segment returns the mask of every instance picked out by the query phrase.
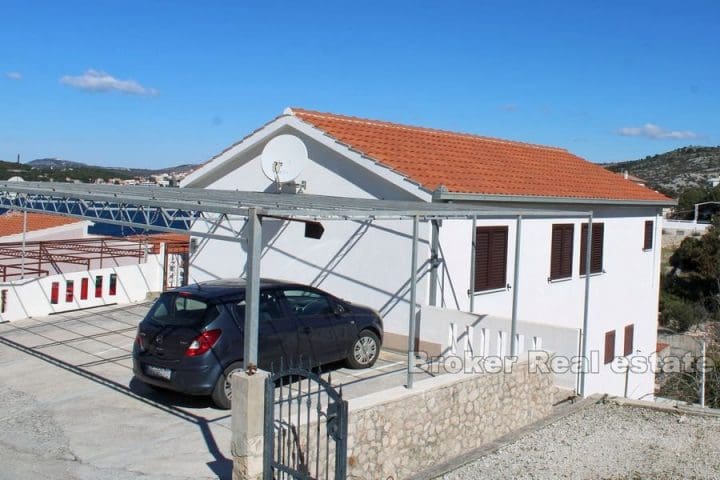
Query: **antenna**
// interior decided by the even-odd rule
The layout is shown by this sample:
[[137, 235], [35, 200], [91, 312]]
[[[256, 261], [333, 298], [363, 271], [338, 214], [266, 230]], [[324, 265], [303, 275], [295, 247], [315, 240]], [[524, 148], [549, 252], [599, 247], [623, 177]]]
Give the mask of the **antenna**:
[[299, 176], [308, 160], [308, 154], [307, 149], [303, 141], [294, 135], [284, 134], [273, 138], [264, 146], [261, 156], [262, 169], [265, 176], [276, 184], [278, 191], [281, 191], [281, 184], [290, 182], [294, 180]]

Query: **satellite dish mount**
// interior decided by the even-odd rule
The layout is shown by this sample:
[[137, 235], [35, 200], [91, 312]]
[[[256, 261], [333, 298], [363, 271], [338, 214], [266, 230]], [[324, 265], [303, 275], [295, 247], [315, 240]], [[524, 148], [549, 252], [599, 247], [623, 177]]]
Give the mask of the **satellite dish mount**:
[[286, 134], [282, 134], [271, 139], [264, 147], [261, 156], [262, 170], [266, 177], [274, 182], [279, 193], [283, 190], [283, 186], [292, 182], [299, 176], [308, 160], [307, 148], [302, 140], [294, 135]]

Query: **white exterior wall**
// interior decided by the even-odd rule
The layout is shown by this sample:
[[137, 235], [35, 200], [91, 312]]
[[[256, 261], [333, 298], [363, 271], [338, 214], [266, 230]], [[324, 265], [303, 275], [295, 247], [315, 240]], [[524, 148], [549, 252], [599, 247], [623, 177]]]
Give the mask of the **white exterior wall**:
[[[112, 304], [125, 304], [145, 300], [149, 292], [161, 292], [163, 287], [163, 255], [162, 250], [159, 255], [149, 255], [146, 263], [118, 267], [114, 267], [47, 276], [46, 277], [0, 283], [0, 292], [5, 291], [5, 312], [0, 314], [0, 321], [12, 321], [30, 317], [46, 316], [55, 313], [105, 305]], [[95, 294], [94, 280], [96, 276], [103, 276], [103, 288], [102, 297], [96, 299]], [[74, 281], [74, 293], [72, 302], [66, 302], [66, 283], [69, 279]], [[51, 304], [51, 290], [53, 282], [59, 282], [59, 303]], [[80, 298], [82, 278], [89, 278], [88, 297], [85, 301]], [[109, 295], [109, 277], [113, 272], [117, 275], [116, 295]]]
[[[264, 218], [263, 225], [261, 276], [312, 285], [355, 303], [366, 305], [378, 310], [384, 318], [386, 332], [407, 336], [412, 235], [412, 222], [408, 220], [363, 222], [330, 220], [322, 222], [325, 232], [321, 240], [304, 238], [304, 224]], [[418, 200], [421, 192], [414, 196], [364, 168], [358, 166], [311, 139], [294, 132], [303, 138], [308, 150], [310, 160], [297, 181], [306, 181], [310, 194], [401, 200]], [[246, 242], [234, 242], [197, 238], [198, 249], [191, 255], [190, 282], [214, 279], [244, 276], [246, 264]], [[258, 147], [247, 155], [248, 159], [241, 161], [237, 168], [205, 186], [214, 189], [261, 191], [275, 191], [275, 185], [262, 173]], [[418, 302], [425, 302], [428, 288], [427, 261], [429, 257], [429, 223], [421, 223], [419, 231], [418, 268], [420, 274], [418, 284]], [[244, 219], [239, 217], [234, 224], [238, 228], [242, 226]]]
[[[412, 226], [410, 221], [360, 223], [347, 221], [324, 221], [325, 233], [322, 240], [304, 239], [303, 225], [265, 219], [263, 225], [261, 276], [299, 282], [319, 287], [348, 300], [373, 307], [385, 317], [386, 333], [406, 337], [408, 329], [409, 274]], [[635, 347], [645, 356], [654, 355], [656, 334], [661, 218], [657, 207], [595, 207], [595, 221], [605, 222], [604, 261], [605, 274], [591, 276], [590, 317], [587, 349], [599, 352], [598, 373], [587, 377], [585, 393], [603, 392], [620, 395], [624, 394], [625, 374], [613, 372], [602, 363], [605, 331], [616, 330], [616, 353], [622, 353], [624, 326], [635, 323]], [[541, 324], [568, 329], [582, 329], [585, 283], [579, 274], [580, 234], [585, 218], [565, 219], [528, 219], [523, 220], [520, 286], [519, 313], [519, 321], [529, 324]], [[388, 169], [381, 169], [349, 150], [345, 152], [326, 137], [318, 140], [292, 129], [307, 145], [310, 161], [296, 182], [307, 181], [307, 193], [349, 197], [431, 201], [430, 195]], [[274, 135], [288, 132], [291, 127], [269, 124], [188, 177], [183, 186], [252, 191], [275, 191], [275, 186], [262, 173], [259, 156], [265, 143]], [[471, 220], [444, 220], [440, 234], [444, 271], [440, 278], [441, 306], [461, 310], [469, 310]], [[246, 262], [245, 243], [198, 239], [198, 247], [191, 257], [190, 280], [194, 281], [243, 276]], [[551, 224], [575, 222], [573, 277], [565, 281], [549, 283]], [[474, 312], [508, 320], [512, 312], [512, 288], [499, 291], [476, 294]], [[429, 224], [423, 222], [420, 227], [418, 305], [428, 305]], [[649, 372], [629, 377], [628, 394], [635, 398], [652, 395], [655, 375]], [[481, 220], [478, 225], [508, 225], [508, 284], [513, 282], [515, 218], [504, 220]], [[654, 249], [648, 252], [642, 251], [645, 220], [656, 221]], [[550, 209], [589, 210], [588, 206], [543, 204]], [[419, 340], [426, 341], [421, 323]], [[240, 227], [245, 219], [237, 219], [236, 227]]]
[[[607, 208], [595, 209], [593, 222], [604, 222], [603, 273], [591, 276], [589, 305], [588, 352], [596, 351], [600, 363], [594, 361], [598, 374], [587, 375], [586, 394], [599, 392], [624, 395], [625, 373], [614, 373], [609, 365], [603, 365], [605, 331], [616, 330], [616, 355], [623, 355], [625, 325], [635, 324], [634, 343], [638, 356], [655, 356], [661, 231], [661, 218], [655, 208]], [[508, 225], [507, 283], [513, 288], [474, 294], [474, 313], [511, 318], [513, 289], [519, 287], [518, 317], [520, 321], [571, 328], [582, 328], [586, 277], [580, 275], [580, 246], [581, 224], [587, 222], [587, 218], [565, 219], [530, 219], [523, 219], [520, 262], [520, 282], [518, 286], [513, 285], [515, 245], [515, 220], [478, 220], [477, 226]], [[442, 306], [469, 311], [470, 266], [472, 225], [470, 220], [443, 221], [439, 240], [445, 257], [445, 270], [442, 276]], [[573, 273], [571, 279], [549, 282], [552, 227], [554, 223], [574, 223]], [[651, 373], [641, 375], [631, 373], [628, 382], [628, 395], [634, 398], [652, 395], [655, 376]], [[653, 250], [642, 251], [645, 220], [655, 220], [655, 232]]]

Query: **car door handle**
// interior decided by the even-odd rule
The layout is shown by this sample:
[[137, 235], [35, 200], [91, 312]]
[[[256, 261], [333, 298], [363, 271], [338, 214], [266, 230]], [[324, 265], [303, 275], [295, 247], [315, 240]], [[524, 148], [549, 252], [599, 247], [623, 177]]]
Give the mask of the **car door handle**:
[[312, 328], [310, 327], [303, 327], [300, 329], [301, 333], [308, 334], [310, 334], [312, 332]]

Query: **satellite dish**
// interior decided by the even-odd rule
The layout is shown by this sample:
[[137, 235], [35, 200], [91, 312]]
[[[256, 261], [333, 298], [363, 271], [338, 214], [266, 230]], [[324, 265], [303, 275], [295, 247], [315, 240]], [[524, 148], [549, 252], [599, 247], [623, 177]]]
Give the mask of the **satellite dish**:
[[308, 159], [308, 154], [306, 146], [301, 139], [293, 135], [284, 134], [275, 137], [266, 144], [261, 155], [261, 160], [263, 173], [270, 179], [279, 184], [289, 182], [297, 178], [302, 171]]

